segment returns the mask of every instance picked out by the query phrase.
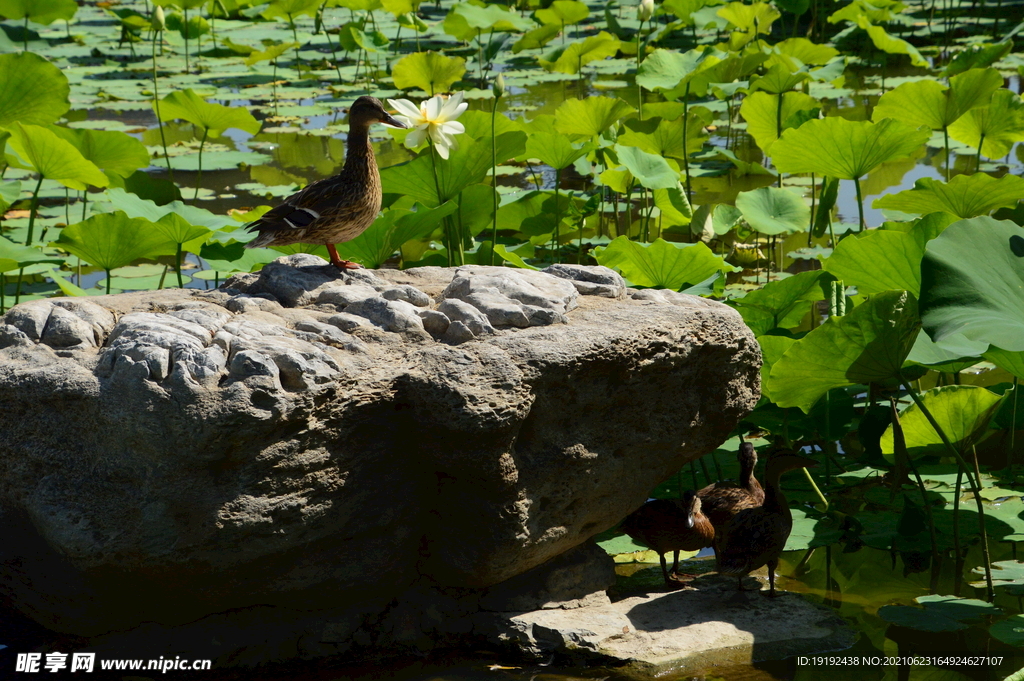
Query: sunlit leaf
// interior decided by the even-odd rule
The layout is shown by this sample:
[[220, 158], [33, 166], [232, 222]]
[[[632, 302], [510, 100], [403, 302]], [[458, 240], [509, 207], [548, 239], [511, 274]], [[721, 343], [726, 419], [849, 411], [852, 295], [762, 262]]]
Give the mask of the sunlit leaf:
[[68, 21], [73, 18], [78, 9], [78, 3], [73, 0], [0, 0], [0, 15], [12, 20], [18, 20], [26, 17], [31, 21], [39, 24], [48, 25], [58, 20]]
[[127, 265], [140, 258], [157, 256], [174, 252], [173, 244], [169, 243], [165, 235], [155, 230], [152, 222], [143, 218], [130, 218], [120, 210], [113, 213], [98, 214], [85, 221], [64, 228], [54, 245], [76, 255], [90, 264], [109, 270]]
[[49, 130], [75, 146], [83, 157], [94, 164], [103, 171], [126, 177], [141, 168], [146, 168], [150, 163], [149, 153], [144, 145], [132, 136], [120, 131], [111, 131], [65, 128], [52, 125]]
[[922, 178], [916, 181], [913, 189], [883, 196], [872, 204], [876, 208], [891, 209], [913, 214], [923, 214], [940, 210], [965, 219], [989, 213], [998, 208], [1015, 206], [1024, 195], [1024, 179], [1013, 175], [1006, 175], [998, 179], [986, 174], [978, 173], [971, 175], [957, 175], [948, 184], [932, 178]]
[[621, 99], [604, 97], [589, 97], [585, 99], [565, 99], [555, 111], [555, 127], [558, 132], [574, 135], [581, 135], [588, 138], [597, 136], [625, 117], [634, 112], [634, 108]]
[[940, 236], [929, 242], [922, 262], [921, 315], [924, 328], [936, 342], [952, 334], [961, 334], [969, 339], [987, 343], [1011, 352], [1024, 351], [1024, 229], [1009, 221], [997, 221], [985, 215], [952, 223]]
[[781, 111], [779, 105], [779, 95], [762, 92], [754, 92], [745, 98], [739, 112], [747, 122], [749, 133], [765, 154], [771, 155], [772, 146], [779, 136], [779, 131], [785, 129], [783, 124], [797, 111], [808, 111], [819, 107], [819, 103], [813, 98], [800, 92], [787, 92], [782, 96]]
[[548, 8], [537, 10], [535, 14], [536, 18], [545, 24], [560, 24], [569, 25], [579, 23], [589, 16], [590, 11], [586, 4], [577, 0], [554, 0]]
[[726, 272], [734, 270], [721, 257], [715, 255], [704, 243], [688, 244], [673, 244], [658, 238], [648, 246], [633, 242], [621, 235], [605, 247], [595, 250], [595, 257], [599, 264], [618, 270], [635, 285], [679, 290], [688, 284], [699, 283], [719, 272]]
[[[955, 385], [935, 388], [922, 393], [921, 400], [951, 443], [961, 451], [969, 451], [970, 446], [983, 438], [990, 419], [1003, 398], [982, 387], [969, 385]], [[909, 454], [913, 458], [929, 453], [939, 453], [945, 450], [944, 443], [922, 410], [913, 403], [901, 413], [900, 418]], [[891, 426], [886, 429], [881, 439], [882, 452], [888, 460], [893, 461], [893, 435]]]
[[209, 134], [215, 137], [220, 135], [229, 128], [236, 128], [252, 134], [259, 132], [260, 124], [247, 110], [237, 107], [229, 107], [207, 102], [190, 89], [173, 91], [162, 99], [159, 108], [159, 114], [162, 120], [167, 121], [181, 119], [207, 130]]
[[91, 162], [84, 158], [76, 148], [49, 129], [41, 126], [13, 123], [7, 127], [11, 134], [8, 145], [17, 155], [17, 162], [12, 164], [31, 169], [48, 179], [55, 180], [73, 189], [84, 190], [89, 186], [104, 187], [109, 184], [108, 178]]
[[619, 51], [620, 41], [609, 33], [602, 31], [597, 34], [572, 43], [568, 47], [556, 49], [538, 61], [545, 70], [571, 74], [578, 74], [583, 66], [591, 62], [604, 59], [615, 55]]
[[920, 291], [920, 265], [924, 252], [924, 245], [909, 233], [886, 230], [870, 230], [860, 234], [850, 236], [840, 241], [830, 257], [824, 262], [823, 267], [847, 285], [856, 285], [861, 293], [870, 294], [888, 290], [908, 290], [916, 296]]
[[394, 209], [386, 211], [366, 230], [354, 240], [336, 245], [341, 258], [357, 261], [368, 268], [377, 268], [389, 258], [407, 241], [426, 237], [437, 228], [443, 218], [454, 213], [458, 207], [455, 201], [450, 201], [432, 210], [418, 204], [416, 211]]
[[43, 58], [30, 52], [23, 52], [16, 54], [0, 54], [0, 126], [6, 126], [14, 122], [42, 125], [54, 122], [70, 109], [69, 97], [70, 89], [67, 77], [55, 66]]
[[392, 68], [392, 75], [395, 86], [400, 89], [418, 88], [432, 95], [449, 90], [452, 84], [460, 79], [465, 72], [465, 60], [460, 57], [451, 57], [431, 51], [407, 55], [395, 63]]
[[934, 80], [927, 79], [905, 82], [881, 97], [872, 114], [873, 121], [888, 117], [916, 126], [925, 125], [934, 130], [938, 130], [953, 123], [969, 110], [986, 104], [991, 96], [1002, 84], [1002, 78], [996, 69], [975, 69], [951, 78], [949, 88]]
[[774, 187], [762, 187], [754, 190], [739, 193], [736, 199], [736, 205], [751, 228], [763, 234], [773, 235], [805, 230], [809, 226], [810, 208], [800, 196], [786, 189]]
[[[808, 303], [825, 299], [829, 295], [831, 283], [835, 281], [835, 276], [821, 270], [799, 273], [784, 279], [768, 282], [763, 288], [750, 292], [746, 296], [730, 301], [730, 305], [736, 308], [756, 336], [760, 337], [777, 328], [787, 329], [797, 325], [810, 309]], [[793, 343], [796, 339], [788, 339]]]
[[905, 54], [909, 56], [914, 66], [929, 67], [929, 63], [912, 44], [891, 35], [881, 26], [873, 25], [865, 16], [861, 16], [857, 18], [857, 25], [866, 31], [877, 49], [890, 54]]
[[992, 159], [997, 159], [1006, 155], [1015, 142], [1024, 140], [1024, 103], [1020, 96], [1007, 89], [999, 89], [992, 94], [987, 106], [973, 108], [948, 127], [950, 138], [969, 145], [977, 149], [984, 139], [981, 149], [982, 155]]
[[773, 162], [780, 171], [792, 173], [814, 173], [842, 179], [860, 178], [882, 163], [906, 156], [928, 140], [930, 132], [890, 119], [884, 119], [876, 123], [848, 120], [841, 117], [834, 116], [823, 119], [812, 120], [799, 127], [786, 130], [772, 148]]
[[795, 343], [773, 367], [770, 375], [769, 388], [774, 402], [781, 407], [800, 407], [806, 414], [829, 389], [854, 384], [875, 382], [896, 378], [912, 347], [920, 326], [915, 298], [905, 291], [886, 291], [870, 298], [845, 316], [831, 318]]
[[679, 171], [671, 167], [664, 158], [643, 151], [638, 148], [616, 145], [615, 148], [618, 159], [642, 185], [650, 189], [664, 189], [673, 188], [678, 185], [680, 176]]
[[528, 157], [535, 158], [557, 170], [563, 169], [571, 165], [579, 158], [583, 156], [593, 149], [593, 144], [585, 144], [573, 145], [565, 136], [552, 133], [533, 133], [526, 141], [526, 153]]

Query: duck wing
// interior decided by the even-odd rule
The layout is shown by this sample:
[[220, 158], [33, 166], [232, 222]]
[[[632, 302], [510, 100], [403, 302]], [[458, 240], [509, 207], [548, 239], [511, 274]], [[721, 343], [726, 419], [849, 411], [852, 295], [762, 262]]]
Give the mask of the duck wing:
[[265, 246], [275, 242], [284, 243], [300, 242], [312, 232], [318, 232], [335, 225], [342, 227], [365, 213], [366, 208], [359, 199], [358, 186], [339, 177], [333, 177], [316, 181], [286, 199], [283, 203], [269, 211], [248, 226], [249, 232], [258, 232], [259, 236], [246, 246], [252, 248]]

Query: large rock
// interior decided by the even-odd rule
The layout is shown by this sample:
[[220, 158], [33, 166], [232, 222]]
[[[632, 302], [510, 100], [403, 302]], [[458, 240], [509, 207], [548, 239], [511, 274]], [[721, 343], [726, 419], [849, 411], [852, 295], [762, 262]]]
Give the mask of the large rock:
[[[627, 299], [615, 274], [601, 268], [560, 268], [556, 276], [507, 268], [477, 268], [339, 272], [314, 256], [294, 255], [269, 264], [260, 273], [236, 276], [218, 291], [176, 290], [24, 303], [0, 321], [0, 518], [0, 588], [17, 607], [51, 629], [92, 637], [143, 626], [168, 631], [189, 622], [236, 622], [240, 612], [266, 622], [297, 622], [283, 637], [310, 630], [311, 613], [330, 613], [334, 643], [343, 647], [411, 589], [448, 594], [454, 588], [525, 603], [518, 591], [485, 591], [579, 546], [635, 509], [658, 482], [719, 444], [759, 397], [759, 345], [730, 308], [692, 296]], [[462, 611], [479, 607], [456, 598]]]

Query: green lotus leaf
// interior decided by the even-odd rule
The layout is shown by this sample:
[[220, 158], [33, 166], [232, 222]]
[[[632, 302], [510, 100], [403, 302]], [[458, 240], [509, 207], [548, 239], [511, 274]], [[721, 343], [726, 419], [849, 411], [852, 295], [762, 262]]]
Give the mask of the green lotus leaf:
[[771, 33], [771, 24], [782, 16], [780, 12], [770, 4], [763, 2], [755, 2], [751, 4], [745, 4], [741, 2], [730, 2], [716, 11], [718, 16], [727, 20], [731, 26], [735, 28], [728, 43], [730, 50], [738, 50], [761, 34]]
[[[438, 198], [430, 154], [426, 153], [407, 163], [386, 168], [381, 173], [382, 187], [385, 194], [403, 195], [432, 208], [454, 198], [467, 187], [482, 182], [492, 168], [490, 137], [466, 142], [450, 152], [448, 161], [439, 166], [438, 175], [441, 193], [441, 202]], [[495, 151], [498, 164], [522, 154], [526, 149], [527, 135], [519, 130], [499, 134], [495, 139]]]
[[528, 157], [537, 159], [555, 169], [560, 170], [572, 165], [575, 161], [593, 150], [594, 144], [588, 143], [577, 146], [571, 143], [565, 136], [552, 133], [534, 133], [527, 139], [525, 152]]
[[992, 95], [987, 106], [971, 109], [948, 127], [949, 136], [958, 141], [976, 148], [981, 144], [981, 154], [991, 159], [1001, 158], [1007, 154], [1014, 143], [1024, 140], [1024, 103], [1020, 96], [1007, 89], [998, 89]]
[[782, 279], [770, 282], [760, 289], [752, 291], [743, 297], [732, 300], [728, 303], [738, 310], [744, 321], [758, 338], [777, 328], [788, 329], [797, 326], [810, 310], [809, 303], [827, 298], [830, 293], [830, 285], [836, 278], [831, 274], [822, 270], [804, 272]]
[[270, 45], [261, 51], [252, 50], [244, 61], [247, 66], [253, 66], [258, 63], [264, 61], [268, 61], [273, 62], [280, 57], [286, 52], [295, 48], [300, 47], [300, 43], [294, 41], [290, 42], [285, 42], [275, 45]]
[[618, 137], [617, 142], [622, 145], [636, 147], [648, 153], [682, 160], [686, 156], [699, 151], [708, 140], [709, 136], [705, 129], [706, 122], [699, 111], [692, 110], [687, 113], [687, 122], [685, 126], [681, 117], [675, 120], [664, 120], [656, 117], [644, 119], [630, 119], [625, 123], [626, 131]]
[[661, 5], [662, 8], [676, 16], [684, 26], [689, 26], [693, 24], [692, 14], [709, 5], [720, 4], [719, 0], [665, 0]]
[[[171, 211], [154, 223], [152, 229], [163, 236], [167, 241], [176, 245], [183, 245], [206, 237], [214, 231], [202, 225], [193, 225], [181, 216]], [[198, 252], [202, 244], [196, 244], [186, 249], [192, 252]]]
[[960, 370], [978, 363], [982, 354], [988, 348], [987, 344], [968, 340], [962, 336], [956, 335], [948, 337], [938, 344], [932, 341], [927, 333], [920, 333], [906, 362], [935, 367], [939, 371], [949, 371], [949, 368], [960, 366]]
[[69, 98], [70, 88], [67, 77], [55, 66], [43, 58], [30, 52], [22, 52], [18, 54], [0, 54], [0, 126], [7, 126], [14, 122], [42, 125], [52, 123], [65, 114], [70, 108]]
[[589, 17], [590, 11], [586, 4], [577, 0], [555, 0], [548, 8], [535, 11], [535, 17], [544, 24], [554, 24], [569, 25], [578, 23]]
[[16, 180], [14, 181], [0, 182], [0, 214], [6, 213], [10, 206], [16, 202], [21, 197], [21, 182]]
[[1024, 194], [1024, 179], [1013, 175], [1006, 175], [997, 179], [982, 172], [971, 175], [957, 175], [948, 184], [932, 178], [922, 178], [916, 181], [913, 189], [883, 196], [872, 204], [876, 208], [897, 210], [905, 213], [922, 214], [940, 210], [962, 218], [969, 218], [987, 214], [998, 208], [1015, 206]]
[[866, 17], [873, 22], [887, 22], [892, 20], [895, 15], [906, 9], [906, 5], [896, 0], [854, 0], [850, 4], [843, 7], [828, 17], [828, 23], [837, 23], [844, 20], [856, 23], [860, 16]]
[[131, 218], [144, 218], [152, 222], [158, 222], [166, 215], [174, 213], [185, 219], [189, 224], [208, 228], [212, 230], [233, 229], [238, 227], [238, 222], [227, 216], [215, 214], [205, 209], [185, 204], [178, 199], [162, 205], [125, 191], [119, 188], [110, 188], [107, 193], [107, 197], [112, 207], [116, 210], [125, 212]]
[[481, 7], [465, 1], [454, 5], [445, 18], [443, 25], [445, 32], [460, 40], [467, 41], [474, 39], [483, 32], [520, 32], [529, 30], [535, 26], [533, 22], [512, 12], [509, 8], [499, 5], [488, 5]]
[[939, 595], [928, 595], [915, 599], [923, 608], [895, 605], [884, 606], [878, 610], [878, 615], [885, 621], [916, 630], [930, 632], [945, 632], [962, 630], [968, 627], [967, 623], [991, 616], [1001, 614], [1002, 610], [996, 606], [981, 600]]
[[252, 134], [258, 133], [261, 125], [247, 110], [237, 107], [231, 107], [207, 102], [190, 89], [174, 91], [161, 99], [158, 116], [164, 121], [179, 119], [184, 120], [203, 129], [216, 138], [229, 128], [236, 128]]
[[1013, 50], [1014, 42], [1008, 38], [997, 43], [983, 45], [979, 44], [974, 44], [957, 53], [941, 73], [939, 77], [947, 77], [961, 73], [971, 69], [984, 68], [990, 66], [1004, 57]]
[[617, 144], [615, 149], [619, 162], [644, 186], [650, 189], [667, 189], [676, 187], [679, 183], [679, 171], [673, 168], [664, 158], [643, 151], [635, 147], [622, 146]]
[[538, 60], [541, 65], [545, 70], [569, 74], [578, 74], [583, 66], [591, 62], [614, 56], [619, 51], [620, 41], [606, 31], [602, 31], [597, 34], [575, 42], [564, 48], [559, 48]]
[[7, 146], [17, 154], [17, 159], [7, 158], [16, 166], [31, 169], [48, 179], [57, 181], [73, 189], [84, 190], [89, 186], [104, 187], [109, 184], [109, 179], [93, 163], [88, 160], [71, 144], [46, 127], [14, 123], [7, 127], [11, 135]]
[[816, 99], [800, 92], [787, 92], [782, 96], [781, 111], [779, 107], [780, 95], [763, 92], [754, 92], [745, 98], [739, 112], [748, 123], [748, 132], [766, 155], [771, 155], [771, 148], [779, 137], [780, 131], [786, 129], [783, 124], [797, 112], [812, 110], [820, 106]]
[[831, 46], [817, 44], [805, 38], [789, 38], [778, 43], [773, 47], [778, 53], [792, 57], [807, 65], [825, 65], [841, 53]]
[[130, 218], [122, 211], [95, 215], [87, 220], [64, 228], [54, 245], [76, 255], [86, 262], [109, 271], [130, 264], [137, 259], [175, 253], [175, 248], [163, 234], [155, 229], [153, 223], [143, 218]]
[[754, 190], [739, 193], [735, 203], [749, 226], [756, 231], [763, 234], [772, 235], [802, 231], [808, 227], [810, 218], [810, 208], [800, 196], [787, 189], [775, 187], [762, 187]]
[[971, 340], [988, 343], [1011, 353], [1024, 350], [1024, 229], [1009, 221], [997, 221], [985, 215], [953, 223], [940, 235], [928, 243], [922, 263], [921, 312], [923, 326], [933, 340], [940, 341], [949, 335], [959, 333]]
[[[994, 364], [998, 367], [1010, 373], [1020, 379], [1024, 379], [1024, 352], [1011, 352], [995, 347], [990, 347], [982, 353], [984, 359]], [[1018, 408], [1024, 414], [1024, 402]]]
[[381, 9], [383, 5], [381, 0], [333, 0], [337, 6], [352, 10], [354, 12], [369, 12]]
[[418, 203], [415, 211], [400, 209], [387, 210], [378, 217], [371, 226], [354, 240], [336, 245], [341, 258], [358, 262], [368, 268], [376, 269], [395, 253], [405, 242], [426, 237], [437, 228], [443, 218], [456, 212], [458, 205], [455, 201], [449, 201], [436, 208], [429, 209]]
[[876, 121], [889, 117], [916, 126], [924, 125], [934, 130], [940, 130], [954, 122], [971, 109], [985, 105], [993, 94], [1002, 84], [1002, 76], [994, 69], [975, 69], [949, 79], [951, 86], [947, 87], [935, 80], [920, 80], [907, 82], [886, 93], [881, 97], [872, 114], [872, 119]]
[[51, 126], [47, 129], [70, 143], [87, 159], [103, 171], [126, 177], [141, 168], [150, 166], [150, 155], [145, 146], [135, 138], [123, 132], [65, 128], [57, 126]]
[[756, 337], [762, 352], [762, 364], [760, 372], [761, 378], [761, 395], [771, 401], [772, 397], [769, 389], [769, 377], [772, 366], [785, 354], [796, 341], [796, 339], [788, 336], [766, 335]]
[[690, 244], [677, 244], [658, 239], [647, 246], [631, 241], [626, 236], [620, 236], [603, 248], [595, 249], [595, 256], [599, 264], [618, 270], [635, 285], [675, 290], [704, 281], [719, 272], [728, 272], [734, 269], [702, 243]]
[[654, 190], [654, 202], [661, 212], [661, 218], [665, 228], [690, 224], [693, 213], [692, 207], [686, 195], [685, 189], [678, 183], [675, 187]]
[[561, 28], [560, 24], [547, 24], [526, 32], [512, 47], [512, 53], [517, 54], [527, 49], [538, 49], [544, 47], [553, 39], [561, 33]]
[[[935, 388], [922, 393], [921, 400], [951, 443], [961, 452], [968, 451], [985, 436], [989, 421], [1002, 400], [1001, 396], [979, 386], [965, 385], [955, 385]], [[925, 415], [916, 404], [912, 404], [901, 413], [900, 418], [909, 455], [914, 459], [927, 453], [937, 454], [945, 451], [944, 443]], [[890, 425], [881, 438], [880, 444], [884, 456], [891, 462], [894, 456], [892, 426]]]
[[381, 0], [382, 7], [387, 11], [397, 17], [402, 15], [416, 12], [422, 0]]
[[871, 23], [867, 17], [859, 16], [856, 22], [858, 26], [866, 31], [877, 49], [890, 54], [905, 54], [909, 56], [914, 66], [929, 67], [929, 63], [914, 46], [904, 40], [892, 36], [882, 27]]
[[595, 137], [634, 112], [634, 108], [621, 99], [604, 97], [589, 97], [585, 99], [567, 99], [555, 110], [554, 125], [556, 130], [562, 134], [579, 135], [588, 138]]
[[454, 83], [460, 79], [466, 71], [464, 58], [458, 57], [449, 57], [433, 51], [409, 54], [398, 61], [392, 66], [392, 76], [396, 88], [403, 89], [418, 88], [432, 95], [436, 93], [448, 91]]
[[209, 269], [224, 274], [229, 274], [233, 272], [249, 272], [261, 269], [263, 265], [281, 256], [280, 252], [265, 248], [251, 249], [245, 248], [245, 243], [232, 240], [226, 243], [211, 240], [201, 246], [199, 255], [206, 263]]
[[910, 233], [885, 230], [870, 230], [860, 234], [852, 235], [840, 241], [831, 255], [823, 264], [823, 268], [848, 285], [856, 285], [861, 293], [872, 294], [888, 290], [906, 290], [917, 296], [920, 292], [920, 265], [924, 252], [924, 245]]
[[[1016, 614], [1005, 619], [995, 623], [988, 630], [991, 636], [1005, 644], [1019, 648], [1024, 647], [1024, 615], [1020, 614]], [[1019, 673], [1006, 678], [1010, 679], [1019, 677]]]
[[787, 92], [812, 76], [806, 71], [793, 70], [782, 64], [774, 64], [764, 75], [757, 77], [751, 77], [749, 90], [754, 91], [763, 91], [773, 94], [778, 94]]
[[847, 180], [860, 178], [884, 162], [906, 157], [930, 138], [928, 129], [919, 129], [891, 119], [884, 119], [876, 123], [849, 120], [834, 116], [823, 119], [812, 120], [799, 127], [786, 130], [778, 141], [772, 146], [773, 162], [780, 171], [791, 173], [813, 173]]
[[37, 248], [20, 245], [0, 236], [0, 273], [15, 270], [30, 265], [40, 263], [63, 263], [64, 259], [58, 256], [45, 254]]
[[780, 407], [798, 406], [807, 414], [820, 397], [831, 389], [853, 384], [865, 384], [897, 377], [920, 328], [916, 299], [907, 291], [886, 291], [870, 298], [845, 316], [831, 318], [799, 340], [773, 367], [770, 375], [769, 388], [773, 401]]
[[318, 9], [321, 3], [320, 0], [275, 0], [261, 12], [262, 16], [268, 19], [280, 19], [292, 21], [297, 17], [302, 15], [315, 16]]
[[34, 23], [48, 25], [58, 20], [68, 21], [73, 18], [78, 9], [78, 3], [73, 0], [0, 0], [0, 15], [12, 20], [18, 20], [27, 18]]
[[[644, 59], [637, 72], [636, 82], [645, 89], [653, 91], [660, 90], [674, 90], [696, 75], [699, 69], [708, 59], [709, 51], [704, 49], [698, 50], [693, 50], [683, 53], [674, 50], [660, 49], [655, 50]], [[712, 56], [711, 60], [717, 63], [718, 59]], [[706, 68], [714, 64], [707, 64]]]

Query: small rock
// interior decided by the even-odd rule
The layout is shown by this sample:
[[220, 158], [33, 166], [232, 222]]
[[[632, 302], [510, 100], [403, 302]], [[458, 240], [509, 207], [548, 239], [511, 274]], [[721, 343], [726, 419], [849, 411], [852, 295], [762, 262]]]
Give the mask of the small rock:
[[[461, 322], [473, 336], [494, 334], [495, 330], [484, 313], [470, 303], [457, 299], [444, 299], [438, 307], [438, 311], [447, 316], [453, 322]], [[461, 331], [458, 332], [461, 338]]]
[[228, 299], [225, 306], [228, 310], [237, 313], [244, 313], [258, 310], [261, 311], [273, 312], [283, 307], [269, 294], [246, 294], [239, 294]]
[[410, 285], [400, 285], [383, 290], [380, 295], [384, 298], [388, 300], [402, 301], [407, 302], [417, 307], [427, 307], [431, 304], [431, 300], [429, 296], [418, 289]]
[[54, 348], [70, 348], [80, 346], [94, 347], [98, 344], [94, 327], [73, 313], [61, 307], [53, 306], [41, 338], [42, 342]]
[[476, 337], [473, 332], [465, 322], [457, 320], [452, 322], [448, 327], [442, 339], [445, 342], [452, 345], [455, 345], [472, 340]]
[[344, 332], [349, 332], [354, 329], [362, 327], [364, 328], [373, 326], [371, 322], [364, 317], [344, 312], [329, 316], [326, 320], [326, 322], [338, 328]]
[[388, 331], [399, 333], [409, 331], [424, 331], [424, 326], [416, 308], [408, 303], [401, 301], [386, 300], [380, 297], [366, 299], [353, 303], [345, 308], [345, 312], [367, 318], [374, 324]]
[[378, 296], [377, 291], [371, 287], [360, 284], [348, 285], [333, 286], [323, 289], [319, 292], [315, 301], [318, 304], [329, 304], [338, 306], [342, 308], [357, 302]]
[[42, 336], [53, 305], [49, 300], [34, 300], [15, 306], [8, 311], [5, 318], [7, 323], [20, 330], [33, 341], [39, 341]]
[[449, 318], [440, 311], [423, 308], [418, 310], [418, 312], [423, 322], [425, 330], [432, 335], [437, 336], [443, 335], [447, 330], [450, 324]]
[[585, 266], [572, 264], [558, 263], [543, 269], [542, 271], [560, 278], [570, 280], [581, 295], [594, 295], [611, 298], [621, 298], [626, 292], [626, 283], [622, 276], [613, 270], [603, 266]]

